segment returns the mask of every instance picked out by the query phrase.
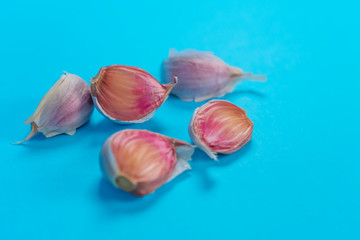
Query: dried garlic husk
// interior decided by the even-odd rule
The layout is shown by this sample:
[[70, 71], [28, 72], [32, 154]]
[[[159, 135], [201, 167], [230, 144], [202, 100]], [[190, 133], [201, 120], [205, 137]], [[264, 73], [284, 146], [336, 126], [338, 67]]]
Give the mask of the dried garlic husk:
[[153, 192], [166, 182], [171, 180], [184, 171], [191, 168], [187, 161], [191, 160], [191, 156], [195, 147], [186, 142], [145, 130], [123, 130], [114, 134], [107, 139], [102, 148], [100, 155], [100, 165], [104, 177], [116, 187], [138, 196], [143, 196]]
[[189, 124], [189, 134], [194, 143], [204, 151], [210, 157], [215, 160], [217, 160], [216, 153], [230, 154], [238, 150], [251, 140], [253, 129], [253, 122], [246, 116], [246, 111], [240, 108], [228, 101], [220, 100], [212, 100], [196, 109]]
[[37, 133], [42, 133], [48, 138], [65, 133], [69, 135], [74, 135], [77, 129], [88, 121], [93, 110], [93, 104], [88, 84], [83, 79], [76, 75], [67, 73], [65, 72], [55, 84], [53, 85], [40, 102], [36, 110], [32, 116], [24, 122], [27, 124], [31, 124], [31, 133], [22, 141], [16, 143], [18, 144], [27, 141]]
[[136, 67], [117, 65], [110, 66], [101, 68], [97, 75], [91, 80], [91, 91], [96, 108], [105, 116], [114, 121], [120, 123], [140, 123], [148, 120], [153, 116], [155, 112], [164, 102], [167, 98], [170, 92], [177, 82], [177, 78], [173, 76], [173, 82], [162, 85], [157, 80], [144, 70]]
[[245, 80], [250, 80], [265, 81], [267, 76], [261, 75], [255, 75], [251, 73], [244, 72], [239, 68], [230, 66], [210, 52], [204, 52], [193, 50], [186, 50], [178, 52], [171, 48], [168, 59], [164, 60], [162, 67], [162, 77], [164, 82], [171, 82], [172, 76], [177, 76], [180, 82], [176, 85], [171, 93], [186, 101], [193, 101], [198, 102], [210, 99], [211, 98], [224, 96], [224, 95], [233, 91], [238, 82]]

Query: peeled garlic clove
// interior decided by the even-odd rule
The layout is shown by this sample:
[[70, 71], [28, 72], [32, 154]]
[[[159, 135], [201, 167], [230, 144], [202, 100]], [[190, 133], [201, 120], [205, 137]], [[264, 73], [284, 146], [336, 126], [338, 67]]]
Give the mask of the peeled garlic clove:
[[179, 82], [173, 89], [172, 93], [185, 101], [191, 101], [200, 102], [211, 98], [224, 96], [224, 95], [233, 91], [237, 83], [245, 79], [252, 80], [265, 81], [266, 77], [263, 75], [255, 75], [251, 73], [244, 72], [239, 68], [230, 66], [220, 59], [209, 52], [204, 52], [193, 50], [186, 50], [178, 52], [175, 50], [171, 49], [168, 59], [164, 60], [162, 67], [162, 77], [165, 82], [171, 82], [172, 76], [176, 76], [179, 78]]
[[187, 161], [191, 160], [191, 156], [195, 147], [186, 142], [168, 137], [152, 132], [144, 130], [123, 130], [114, 134], [107, 139], [102, 148], [100, 155], [100, 165], [104, 177], [116, 187], [138, 196], [143, 196], [153, 192], [162, 185], [184, 171], [191, 168]]
[[31, 124], [31, 133], [22, 141], [16, 143], [18, 144], [28, 140], [37, 133], [39, 132], [43, 134], [47, 137], [52, 137], [64, 133], [71, 135], [75, 134], [77, 128], [78, 128], [87, 122], [93, 110], [93, 105], [88, 84], [83, 79], [76, 75], [67, 73], [64, 73], [57, 82], [53, 85], [40, 102], [36, 110], [32, 116], [24, 122], [27, 124]]
[[246, 111], [227, 101], [221, 100], [212, 100], [196, 109], [190, 122], [189, 129], [189, 134], [194, 143], [198, 146], [210, 157], [215, 160], [217, 160], [216, 153], [230, 154], [238, 150], [246, 144], [251, 139], [253, 130], [253, 123], [246, 115]]
[[157, 80], [144, 70], [136, 67], [117, 65], [110, 66], [101, 68], [97, 75], [91, 80], [91, 91], [96, 108], [105, 116], [114, 121], [120, 123], [140, 123], [148, 120], [153, 116], [155, 112], [164, 102], [167, 98], [170, 92], [177, 82], [177, 78], [173, 76], [173, 82], [164, 85], [160, 84]]

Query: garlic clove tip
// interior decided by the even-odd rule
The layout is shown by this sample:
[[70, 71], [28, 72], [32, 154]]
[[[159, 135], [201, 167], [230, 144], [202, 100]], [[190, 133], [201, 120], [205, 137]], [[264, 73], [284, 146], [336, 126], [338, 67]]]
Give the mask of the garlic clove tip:
[[31, 131], [28, 135], [24, 140], [13, 143], [11, 144], [17, 145], [27, 141], [32, 138], [32, 137], [38, 133], [38, 127], [36, 123], [34, 122], [32, 122], [31, 125]]
[[261, 82], [266, 82], [267, 80], [267, 76], [265, 75], [258, 74], [254, 74], [250, 72], [244, 72], [242, 76], [241, 75], [241, 79], [246, 80], [256, 81]]
[[174, 87], [175, 87], [178, 82], [178, 78], [177, 76], [173, 76], [174, 80], [174, 82], [165, 84], [162, 85], [166, 88], [166, 93], [164, 94], [169, 94], [173, 88]]

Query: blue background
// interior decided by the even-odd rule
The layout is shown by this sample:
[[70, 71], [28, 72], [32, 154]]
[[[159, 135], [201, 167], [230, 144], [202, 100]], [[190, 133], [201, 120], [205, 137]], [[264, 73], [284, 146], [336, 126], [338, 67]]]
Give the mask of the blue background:
[[[360, 211], [359, 90], [360, 22], [358, 10], [360, 6], [356, 1], [183, 1], [83, 1], [2, 1], [0, 14], [1, 124], [0, 144], [2, 156], [0, 162], [0, 239], [359, 239]], [[19, 147], [9, 143], [25, 138], [30, 128], [22, 123], [32, 114], [42, 97], [61, 75], [63, 70], [79, 75], [87, 81], [97, 73], [100, 67], [112, 64], [122, 64], [142, 67], [159, 79], [161, 61], [167, 57], [169, 48], [185, 49], [189, 48], [211, 51], [229, 63], [255, 73], [262, 73], [268, 76], [267, 83], [245, 82], [224, 98], [247, 110], [249, 116], [255, 124], [253, 140], [236, 154], [220, 157], [218, 164], [199, 151], [193, 155], [192, 169], [160, 188], [156, 193], [142, 198], [137, 198], [117, 190], [102, 179], [98, 164], [98, 153], [105, 139], [115, 131], [128, 128], [108, 121], [95, 111], [90, 121], [73, 136], [62, 135], [47, 140], [41, 134]], [[195, 108], [202, 103], [183, 102], [171, 96], [149, 122], [128, 127], [146, 129], [188, 141], [187, 125]]]

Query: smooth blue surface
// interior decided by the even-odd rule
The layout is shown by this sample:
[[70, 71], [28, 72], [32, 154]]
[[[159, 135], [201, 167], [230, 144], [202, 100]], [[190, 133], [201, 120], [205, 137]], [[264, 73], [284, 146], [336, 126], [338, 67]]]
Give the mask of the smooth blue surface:
[[[358, 11], [360, 4], [355, 1], [186, 1], [82, 1], [12, 1], [2, 2], [0, 15], [1, 123], [0, 145], [2, 156], [0, 162], [0, 239], [266, 239], [360, 239], [360, 145], [359, 92], [360, 20]], [[62, 135], [49, 139], [39, 136], [19, 147], [9, 143], [25, 138], [30, 128], [23, 123], [32, 113], [43, 96], [65, 70], [88, 80], [96, 74], [100, 67], [112, 64], [123, 64], [142, 67], [158, 78], [161, 61], [166, 58], [171, 47], [181, 50], [188, 48], [211, 51], [231, 64], [252, 72], [268, 74], [268, 83], [245, 82], [224, 98], [247, 110], [249, 116], [255, 124], [253, 140], [237, 153], [229, 156], [222, 156], [217, 164], [198, 151], [193, 155], [192, 170], [159, 189], [155, 194], [142, 198], [136, 198], [115, 189], [103, 180], [98, 165], [98, 153], [105, 139], [114, 132], [126, 128], [110, 122], [95, 111], [90, 122], [73, 136]], [[150, 121], [129, 127], [147, 129], [188, 141], [187, 126], [194, 109], [202, 104], [186, 102], [170, 97]]]

